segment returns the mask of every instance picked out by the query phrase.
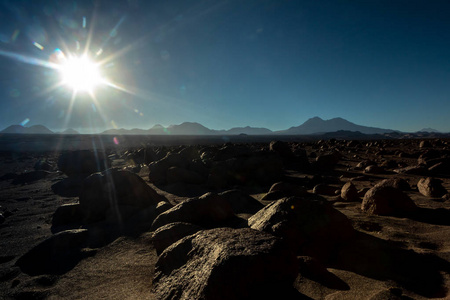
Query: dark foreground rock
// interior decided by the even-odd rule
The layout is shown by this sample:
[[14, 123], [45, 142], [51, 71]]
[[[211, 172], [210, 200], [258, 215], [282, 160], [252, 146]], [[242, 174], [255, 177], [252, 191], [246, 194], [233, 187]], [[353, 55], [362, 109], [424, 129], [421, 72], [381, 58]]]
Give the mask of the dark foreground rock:
[[157, 229], [152, 235], [152, 240], [158, 255], [162, 253], [165, 249], [177, 241], [187, 236], [195, 233], [204, 229], [201, 227], [193, 224], [181, 222], [174, 222], [176, 223], [171, 223], [163, 226]]
[[333, 253], [336, 248], [342, 243], [353, 237], [354, 230], [348, 218], [343, 214], [334, 208], [327, 202], [313, 199], [296, 197], [291, 197], [273, 202], [248, 219], [249, 226], [254, 229], [267, 232], [277, 236], [285, 238], [293, 252], [299, 255], [306, 255], [315, 257], [326, 261]]
[[298, 272], [296, 258], [284, 244], [282, 240], [266, 233], [247, 228], [243, 229], [218, 228], [198, 232], [179, 241], [168, 248], [161, 254], [156, 264], [155, 276], [153, 282], [153, 289], [158, 299], [253, 299], [257, 298], [266, 299], [272, 295], [285, 295], [290, 290]]
[[85, 222], [91, 222], [105, 219], [108, 214], [117, 214], [121, 211], [127, 210], [127, 211], [140, 209], [155, 205], [162, 201], [167, 202], [166, 198], [160, 195], [154, 190], [139, 176], [129, 171], [121, 171], [112, 169], [103, 172], [93, 174], [84, 180], [79, 200], [81, 210]]
[[77, 229], [75, 230], [69, 230], [58, 233], [45, 240], [33, 248], [17, 260], [16, 265], [20, 267], [23, 272], [30, 275], [51, 274], [62, 274], [73, 268], [80, 260], [93, 253], [82, 251], [82, 247], [88, 238], [88, 231], [85, 229]]

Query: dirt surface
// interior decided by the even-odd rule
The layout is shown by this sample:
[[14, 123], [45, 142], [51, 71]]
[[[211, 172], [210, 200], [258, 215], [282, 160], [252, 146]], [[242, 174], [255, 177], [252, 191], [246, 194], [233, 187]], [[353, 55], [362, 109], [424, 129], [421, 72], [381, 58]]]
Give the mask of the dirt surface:
[[[356, 146], [340, 141], [299, 142], [291, 147], [305, 149], [310, 162], [315, 161], [315, 156], [333, 149], [342, 153], [338, 163], [332, 170], [304, 171], [285, 166], [285, 181], [304, 186], [312, 194], [316, 178], [339, 191], [343, 185], [351, 180], [358, 190], [368, 189], [385, 178], [404, 178], [411, 187], [406, 193], [420, 209], [421, 214], [413, 217], [403, 217], [370, 215], [361, 211], [361, 202], [345, 202], [337, 195], [322, 195], [337, 209], [348, 217], [357, 231], [358, 239], [343, 246], [326, 265], [327, 273], [320, 276], [298, 276], [293, 286], [303, 295], [315, 299], [395, 299], [450, 299], [450, 200], [444, 197], [432, 198], [420, 194], [416, 185], [423, 175], [399, 174], [393, 171], [404, 166], [415, 166], [420, 155], [429, 149], [419, 148], [420, 140], [389, 140], [385, 141], [358, 141]], [[66, 179], [66, 175], [57, 170], [56, 163], [60, 152], [56, 148], [49, 151], [35, 151], [31, 149], [16, 151], [6, 150], [0, 153], [0, 211], [6, 219], [0, 226], [0, 299], [154, 299], [151, 289], [155, 263], [158, 257], [152, 244], [150, 229], [130, 232], [98, 245], [93, 244], [83, 250], [87, 255], [64, 273], [29, 275], [16, 265], [17, 260], [35, 246], [53, 235], [51, 224], [53, 212], [62, 204], [77, 203], [79, 198], [73, 193], [54, 193], [54, 185]], [[142, 165], [134, 169], [148, 184], [174, 204], [184, 201], [190, 197], [201, 195], [209, 189], [199, 185], [155, 185], [149, 181], [147, 168]], [[139, 150], [139, 145], [120, 144], [120, 148], [109, 148], [105, 150], [113, 160], [113, 167], [122, 168], [133, 166], [135, 162], [129, 160], [126, 151]], [[17, 176], [34, 170], [34, 165], [39, 160], [45, 160], [54, 167], [42, 178], [35, 180], [24, 179]], [[264, 204], [272, 202], [261, 200], [271, 187], [267, 185], [236, 186]], [[380, 166], [385, 161], [392, 161], [391, 165], [378, 174], [370, 174], [356, 166], [363, 160], [371, 160]], [[433, 149], [446, 153], [450, 148], [450, 141], [435, 141]], [[441, 174], [432, 176], [441, 180], [444, 188], [450, 192], [450, 177]], [[227, 189], [214, 189], [219, 192]]]

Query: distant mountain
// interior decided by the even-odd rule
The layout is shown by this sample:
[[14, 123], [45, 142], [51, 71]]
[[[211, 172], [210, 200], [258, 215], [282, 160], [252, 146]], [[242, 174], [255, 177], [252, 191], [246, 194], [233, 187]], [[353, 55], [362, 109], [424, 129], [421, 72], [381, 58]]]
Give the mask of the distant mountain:
[[432, 128], [424, 128], [419, 131], [417, 132], [423, 132], [433, 133], [437, 133], [441, 132], [437, 130]]
[[171, 125], [166, 128], [167, 129], [167, 133], [173, 135], [210, 135], [215, 134], [215, 131], [208, 128], [198, 123], [192, 122], [185, 122], [179, 125]]
[[242, 134], [253, 135], [270, 135], [274, 132], [266, 128], [256, 128], [247, 126], [245, 127], [240, 127], [232, 128], [228, 130], [224, 131], [227, 133], [225, 134], [236, 135]]
[[19, 125], [11, 125], [0, 132], [0, 133], [15, 134], [53, 134], [53, 132], [46, 127], [42, 125], [35, 125], [30, 127], [26, 127]]
[[67, 129], [61, 132], [61, 134], [70, 135], [77, 135], [81, 134], [77, 131], [71, 128], [70, 128], [68, 129]]
[[389, 132], [394, 132], [394, 130], [371, 127], [364, 126], [355, 124], [346, 120], [342, 118], [335, 118], [328, 120], [324, 120], [319, 117], [315, 117], [309, 119], [301, 125], [296, 127], [292, 127], [286, 130], [274, 132], [277, 134], [290, 135], [305, 135], [323, 133], [341, 131], [339, 130], [348, 131], [358, 131], [364, 134], [381, 134]]

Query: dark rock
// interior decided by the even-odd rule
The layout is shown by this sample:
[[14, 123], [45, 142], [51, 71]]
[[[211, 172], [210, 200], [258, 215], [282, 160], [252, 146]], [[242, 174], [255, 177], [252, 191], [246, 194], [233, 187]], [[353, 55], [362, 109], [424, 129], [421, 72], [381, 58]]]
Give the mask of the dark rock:
[[193, 224], [181, 222], [176, 222], [174, 223], [170, 223], [159, 228], [153, 233], [152, 237], [152, 241], [154, 245], [158, 255], [159, 255], [168, 247], [177, 241], [187, 236], [195, 233], [203, 229], [202, 227]]
[[154, 205], [156, 206], [160, 201], [168, 201], [164, 197], [160, 195], [154, 190], [139, 176], [131, 172], [111, 169], [100, 173], [93, 174], [85, 179], [80, 196], [79, 200], [85, 223], [105, 219], [107, 210], [122, 205], [126, 205], [135, 207], [139, 209]]
[[52, 227], [58, 227], [56, 226], [66, 225], [74, 223], [78, 223], [82, 221], [83, 217], [80, 204], [76, 203], [72, 203], [74, 204], [65, 204], [57, 208], [52, 218]]
[[183, 222], [190, 223], [207, 228], [212, 228], [217, 227], [235, 216], [230, 203], [225, 198], [213, 193], [207, 193], [199, 197], [190, 199], [176, 205], [170, 209], [160, 214], [154, 221], [152, 225], [152, 229], [155, 230], [160, 227], [167, 224], [177, 222]]
[[429, 178], [421, 178], [417, 184], [418, 189], [421, 194], [428, 197], [433, 197], [438, 198], [448, 193], [446, 189], [442, 186], [442, 181], [438, 179], [427, 177]]
[[370, 160], [365, 160], [360, 162], [356, 165], [355, 169], [358, 170], [362, 170], [371, 165], [376, 165], [376, 163], [374, 161]]
[[88, 176], [93, 173], [100, 172], [111, 167], [111, 160], [102, 152], [95, 152], [87, 150], [76, 150], [78, 151], [67, 152], [60, 155], [57, 165], [59, 170], [69, 176], [78, 175]]
[[269, 234], [250, 229], [241, 229], [220, 228], [209, 230], [205, 230], [189, 236], [173, 244], [161, 254], [156, 264], [155, 275], [153, 282], [153, 291], [158, 299], [239, 299], [270, 298], [291, 287], [297, 273], [296, 258], [285, 246], [283, 241]]
[[285, 142], [279, 141], [272, 141], [269, 146], [269, 150], [278, 154], [283, 158], [288, 159], [292, 159], [294, 156], [291, 148], [289, 144]]
[[364, 169], [364, 173], [373, 174], [381, 174], [385, 172], [385, 170], [383, 168], [376, 165], [369, 165]]
[[355, 186], [352, 182], [348, 182], [342, 187], [341, 192], [341, 198], [346, 201], [357, 201], [361, 200], [359, 198], [358, 192]]
[[7, 173], [1, 176], [0, 179], [1, 180], [3, 181], [17, 178], [18, 176], [18, 174], [9, 172], [10, 173]]
[[255, 213], [264, 207], [264, 205], [252, 197], [244, 193], [240, 190], [229, 190], [219, 194], [219, 196], [225, 199], [230, 204], [232, 209], [235, 214], [242, 214], [240, 213], [249, 214], [253, 214]]
[[316, 257], [322, 260], [326, 260], [332, 255], [334, 250], [342, 243], [352, 238], [354, 231], [350, 222], [346, 216], [338, 211], [325, 201], [306, 198], [294, 197], [291, 197], [273, 202], [265, 207], [248, 219], [248, 223], [251, 228], [267, 232], [285, 239], [295, 254], [302, 255], [306, 255]]
[[392, 178], [388, 179], [385, 179], [375, 185], [380, 186], [392, 187], [398, 189], [402, 191], [407, 191], [411, 190], [411, 188], [409, 184], [405, 179], [401, 178]]
[[337, 164], [341, 158], [341, 154], [337, 152], [334, 152], [330, 154], [324, 154], [317, 156], [315, 162], [314, 166], [319, 169], [322, 170], [330, 170], [334, 168]]
[[38, 170], [51, 171], [53, 170], [53, 166], [48, 162], [45, 160], [39, 160], [35, 163], [34, 168], [37, 172]]
[[420, 142], [419, 147], [420, 148], [431, 148], [432, 146], [431, 142], [427, 140], [424, 140]]
[[417, 208], [413, 201], [405, 194], [400, 190], [390, 186], [386, 186], [382, 185], [376, 185], [367, 192], [364, 197], [361, 207], [362, 210], [370, 214], [380, 215], [397, 216], [404, 216], [414, 212]]
[[2, 213], [0, 213], [0, 224], [3, 224], [4, 223], [6, 219]]
[[299, 196], [299, 197], [307, 195], [307, 191], [305, 187], [288, 183], [284, 182], [277, 182], [272, 185], [267, 194], [264, 195], [261, 200], [277, 200], [285, 197], [294, 196]]
[[172, 183], [179, 183], [196, 184], [200, 184], [206, 182], [206, 178], [193, 171], [178, 167], [171, 167], [167, 170], [166, 179], [167, 183], [171, 184]]
[[69, 230], [58, 233], [45, 240], [33, 248], [17, 260], [16, 265], [20, 267], [23, 272], [30, 275], [53, 274], [62, 274], [73, 268], [85, 255], [81, 250], [81, 248], [87, 240], [88, 232], [86, 229], [78, 229], [76, 230]]
[[324, 184], [319, 184], [315, 186], [314, 185], [313, 192], [315, 194], [323, 195], [334, 196], [338, 194], [336, 193], [340, 190], [338, 188]]
[[428, 172], [427, 168], [418, 165], [416, 166], [410, 166], [398, 169], [394, 169], [393, 171], [399, 174], [405, 174], [422, 175], [426, 175]]
[[327, 270], [325, 266], [318, 260], [313, 257], [307, 256], [301, 256], [297, 257], [299, 265], [299, 272], [301, 276], [308, 278], [317, 282], [327, 287], [332, 289], [343, 290], [349, 290], [350, 288], [347, 284], [335, 275]]

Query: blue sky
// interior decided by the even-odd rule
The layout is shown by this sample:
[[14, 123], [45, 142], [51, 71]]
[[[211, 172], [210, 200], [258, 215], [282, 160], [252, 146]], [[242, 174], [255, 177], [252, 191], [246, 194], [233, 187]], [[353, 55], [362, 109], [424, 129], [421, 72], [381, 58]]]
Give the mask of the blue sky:
[[[13, 124], [42, 124], [54, 130], [70, 127], [86, 132], [115, 127], [124, 128], [149, 128], [156, 124], [169, 125], [187, 121], [198, 122], [212, 129], [226, 129], [239, 126], [265, 127], [275, 131], [299, 125], [311, 117], [319, 116], [325, 119], [341, 117], [358, 124], [414, 132], [427, 126], [450, 133], [450, 4], [446, 1], [252, 1], [147, 1], [143, 0], [111, 1], [0, 1], [0, 129]], [[85, 93], [79, 93], [71, 104], [72, 90], [64, 86], [50, 89], [61, 80], [58, 71], [45, 66], [57, 47], [66, 53], [80, 54], [89, 43], [89, 55], [98, 62], [107, 60], [101, 67], [102, 74], [117, 87], [100, 86], [94, 90], [95, 99]], [[31, 65], [32, 59], [39, 59], [40, 63]]]

